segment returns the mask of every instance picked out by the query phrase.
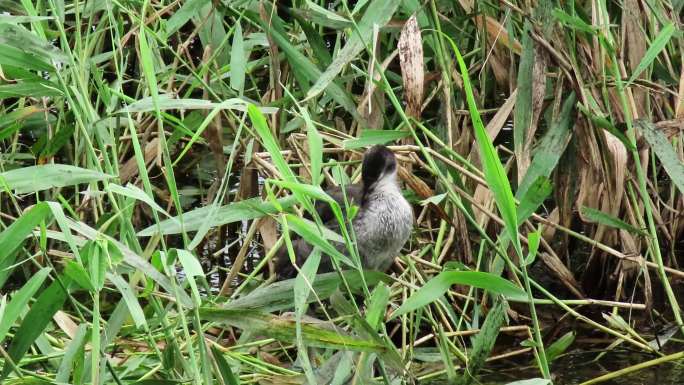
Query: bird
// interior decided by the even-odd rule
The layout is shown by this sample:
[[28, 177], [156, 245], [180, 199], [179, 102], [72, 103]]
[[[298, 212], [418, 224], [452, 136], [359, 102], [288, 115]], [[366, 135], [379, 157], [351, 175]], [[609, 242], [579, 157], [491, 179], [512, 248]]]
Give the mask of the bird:
[[[374, 145], [364, 153], [362, 164], [362, 177], [360, 183], [348, 185], [343, 190], [339, 185], [325, 191], [344, 209], [345, 201], [358, 206], [358, 210], [352, 220], [352, 225], [355, 236], [357, 248], [364, 269], [386, 272], [397, 255], [410, 237], [414, 223], [414, 215], [412, 206], [403, 196], [397, 178], [397, 159], [390, 149], [383, 145]], [[275, 254], [275, 273], [278, 280], [291, 279], [297, 275], [297, 270], [292, 263], [284, 243]], [[314, 207], [323, 224], [332, 231], [339, 232], [339, 225], [329, 204], [318, 201]], [[301, 238], [294, 238], [292, 242], [296, 265], [301, 267], [314, 247]], [[317, 273], [334, 272], [334, 266], [329, 256], [322, 256]], [[347, 253], [347, 247], [339, 242], [336, 247], [343, 254]]]

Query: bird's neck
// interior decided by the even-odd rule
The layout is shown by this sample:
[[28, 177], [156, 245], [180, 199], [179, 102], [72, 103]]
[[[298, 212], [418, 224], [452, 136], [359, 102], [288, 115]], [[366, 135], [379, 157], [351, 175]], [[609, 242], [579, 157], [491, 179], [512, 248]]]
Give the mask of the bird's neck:
[[386, 175], [376, 181], [376, 182], [369, 186], [364, 186], [363, 197], [364, 203], [367, 203], [369, 197], [373, 195], [386, 195], [401, 194], [401, 191], [397, 181], [397, 177], [396, 173], [391, 173], [393, 174]]

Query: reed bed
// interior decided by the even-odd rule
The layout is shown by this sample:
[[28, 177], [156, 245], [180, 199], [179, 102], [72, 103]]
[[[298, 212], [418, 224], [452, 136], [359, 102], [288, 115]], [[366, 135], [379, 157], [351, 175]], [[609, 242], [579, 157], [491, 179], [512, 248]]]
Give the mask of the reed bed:
[[[314, 384], [483, 383], [512, 384], [629, 383], [644, 370], [662, 371], [661, 383], [681, 383], [683, 323], [681, 308], [684, 249], [684, 37], [680, 29], [683, 1], [397, 1], [126, 1], [0, 1], [0, 382], [11, 384]], [[359, 181], [363, 149], [385, 143], [398, 155], [400, 181], [417, 217], [413, 234], [388, 272], [364, 271], [358, 266], [349, 219], [355, 209], [334, 204], [323, 188]], [[294, 280], [274, 282], [273, 255], [296, 234], [317, 247]], [[303, 219], [317, 201], [330, 202], [343, 231], [340, 239], [322, 231], [320, 223]], [[595, 362], [611, 363], [580, 379], [568, 377], [568, 359], [575, 368]], [[320, 258], [333, 258], [346, 269], [317, 275]], [[350, 252], [341, 256], [331, 244], [343, 240]], [[638, 359], [619, 359], [627, 352]]]

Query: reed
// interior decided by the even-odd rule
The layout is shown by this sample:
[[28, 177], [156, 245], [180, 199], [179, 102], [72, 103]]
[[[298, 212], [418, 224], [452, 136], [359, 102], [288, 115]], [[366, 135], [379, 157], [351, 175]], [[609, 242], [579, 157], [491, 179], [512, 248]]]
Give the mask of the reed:
[[[684, 75], [682, 63], [681, 1], [445, 2], [431, 0], [343, 1], [0, 1], [0, 356], [0, 382], [11, 384], [98, 384], [381, 383], [444, 382], [466, 384], [489, 382], [534, 385], [571, 383], [562, 362], [575, 354], [592, 355], [577, 366], [610, 362], [608, 373], [599, 370], [580, 380], [587, 384], [615, 380], [628, 384], [638, 371], [668, 366], [674, 384], [680, 373], [684, 327], [681, 310], [684, 238]], [[387, 144], [398, 156], [402, 186], [417, 215], [414, 232], [389, 272], [363, 271], [350, 220], [357, 208], [335, 203], [324, 188], [359, 181], [363, 149], [374, 144]], [[316, 247], [294, 280], [274, 282], [272, 257], [281, 246], [291, 249], [294, 234]], [[341, 233], [328, 232], [314, 211], [315, 201], [330, 204]], [[316, 274], [321, 259], [332, 258], [336, 273]], [[625, 351], [642, 353], [635, 359], [616, 359]]]

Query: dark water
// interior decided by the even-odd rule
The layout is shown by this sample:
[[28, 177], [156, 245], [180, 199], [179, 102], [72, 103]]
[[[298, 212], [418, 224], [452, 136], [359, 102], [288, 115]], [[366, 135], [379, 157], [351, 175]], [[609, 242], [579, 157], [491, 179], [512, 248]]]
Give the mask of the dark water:
[[[551, 368], [554, 385], [576, 385], [608, 373], [656, 358], [655, 356], [634, 352], [621, 351], [608, 353], [599, 358], [601, 351], [582, 351], [580, 352], [573, 352], [560, 357], [552, 363]], [[663, 364], [632, 373], [609, 381], [601, 382], [602, 385], [684, 385], [684, 360], [680, 360]], [[508, 364], [502, 364], [499, 370], [494, 369], [488, 374], [481, 377], [482, 384], [491, 385], [503, 385], [517, 380], [541, 377], [540, 373], [532, 366], [519, 366]]]

